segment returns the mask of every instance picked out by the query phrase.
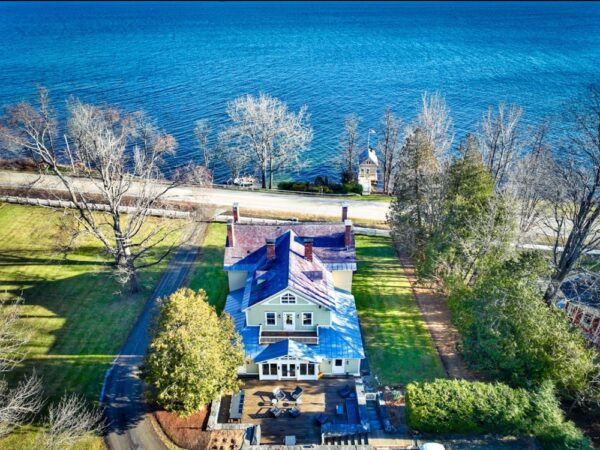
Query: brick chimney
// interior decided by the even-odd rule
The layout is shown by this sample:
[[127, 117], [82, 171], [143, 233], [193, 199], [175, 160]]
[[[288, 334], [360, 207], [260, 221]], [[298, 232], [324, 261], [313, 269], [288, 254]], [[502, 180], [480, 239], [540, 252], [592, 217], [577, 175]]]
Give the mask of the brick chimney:
[[304, 255], [306, 260], [311, 261], [313, 260], [313, 238], [307, 238], [304, 238]]
[[342, 205], [342, 222], [345, 222], [347, 219], [348, 221], [348, 202], [343, 202]]
[[233, 221], [234, 223], [238, 223], [239, 221], [239, 204], [240, 203], [236, 202], [234, 204], [233, 202], [232, 211]]
[[268, 238], [270, 239], [266, 239], [267, 259], [267, 260], [271, 260], [275, 259], [275, 245], [276, 239], [272, 239]]
[[344, 225], [345, 223], [345, 235], [344, 237], [346, 249], [350, 247], [352, 243], [352, 221], [350, 220], [345, 220]]
[[227, 224], [227, 246], [230, 247], [234, 247], [235, 245], [234, 223], [233, 219], [230, 219]]

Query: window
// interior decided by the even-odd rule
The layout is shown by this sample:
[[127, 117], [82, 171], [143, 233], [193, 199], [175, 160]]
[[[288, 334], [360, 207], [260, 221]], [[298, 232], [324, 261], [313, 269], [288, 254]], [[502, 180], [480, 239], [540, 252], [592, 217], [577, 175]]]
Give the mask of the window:
[[301, 363], [300, 366], [300, 375], [306, 376], [307, 375], [314, 375], [315, 373], [315, 365], [311, 363]]
[[278, 375], [277, 370], [277, 364], [272, 363], [270, 364], [262, 364], [262, 371], [263, 375], [270, 375], [274, 376]]
[[295, 304], [296, 302], [296, 298], [293, 294], [289, 293], [285, 293], [287, 294], [282, 295], [281, 299], [281, 303], [284, 304]]
[[336, 367], [340, 367], [343, 366], [343, 360], [341, 359], [336, 359], [334, 363], [334, 364]]
[[265, 315], [265, 324], [271, 326], [276, 325], [276, 313], [274, 312], [266, 312]]
[[302, 315], [302, 325], [305, 326], [312, 326], [313, 324], [313, 313], [311, 312], [303, 312]]
[[592, 315], [588, 313], [586, 313], [583, 317], [582, 322], [583, 326], [587, 328], [591, 326], [592, 322]]

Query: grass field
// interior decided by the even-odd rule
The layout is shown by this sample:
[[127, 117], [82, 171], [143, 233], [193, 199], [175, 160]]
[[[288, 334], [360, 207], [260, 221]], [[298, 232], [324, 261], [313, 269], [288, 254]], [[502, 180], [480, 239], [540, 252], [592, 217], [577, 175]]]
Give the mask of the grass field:
[[204, 289], [207, 293], [210, 303], [216, 307], [218, 314], [223, 310], [228, 292], [228, 280], [227, 275], [223, 270], [223, 264], [224, 250], [226, 235], [226, 224], [218, 223], [211, 223], [208, 228], [199, 261], [191, 277], [189, 285], [193, 290]]
[[359, 234], [356, 238], [358, 269], [354, 276], [353, 289], [366, 343], [371, 370], [378, 378], [381, 383], [391, 385], [403, 385], [409, 382], [445, 377], [445, 373], [413, 295], [408, 281], [403, 274], [389, 238], [363, 236]]
[[[0, 300], [7, 301], [22, 295], [25, 304], [21, 307], [23, 320], [34, 330], [34, 337], [28, 346], [29, 357], [13, 376], [19, 376], [34, 369], [43, 379], [45, 394], [53, 401], [66, 392], [79, 392], [91, 400], [97, 400], [105, 371], [119, 350], [167, 262], [144, 270], [140, 273], [142, 292], [134, 296], [128, 295], [126, 288], [122, 288], [112, 276], [108, 261], [99, 244], [90, 237], [77, 239], [73, 248], [64, 255], [60, 247], [69, 241], [65, 234], [60, 232], [63, 212], [46, 208], [0, 204]], [[156, 257], [156, 253], [148, 255], [148, 260]]]

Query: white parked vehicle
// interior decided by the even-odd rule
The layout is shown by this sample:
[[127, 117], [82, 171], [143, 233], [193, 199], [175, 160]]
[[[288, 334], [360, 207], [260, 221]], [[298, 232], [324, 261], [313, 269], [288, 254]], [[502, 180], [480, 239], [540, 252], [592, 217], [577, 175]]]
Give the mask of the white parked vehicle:
[[442, 444], [436, 443], [426, 443], [420, 446], [420, 450], [445, 450], [445, 448]]

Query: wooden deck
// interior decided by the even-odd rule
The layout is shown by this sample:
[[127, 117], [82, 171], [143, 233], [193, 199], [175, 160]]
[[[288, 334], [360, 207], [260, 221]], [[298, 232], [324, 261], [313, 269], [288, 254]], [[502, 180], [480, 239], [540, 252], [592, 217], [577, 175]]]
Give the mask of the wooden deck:
[[[261, 381], [257, 379], [247, 379], [243, 381], [242, 389], [245, 389], [245, 399], [241, 423], [261, 424], [261, 444], [283, 444], [285, 435], [296, 435], [298, 444], [318, 444], [321, 440], [320, 427], [315, 420], [316, 416], [320, 413], [328, 414], [333, 419], [336, 413], [336, 405], [345, 403], [337, 391], [347, 384], [354, 387], [354, 378], [330, 379], [325, 378], [317, 381]], [[288, 395], [297, 386], [301, 386], [304, 391], [301, 398], [302, 402], [299, 408], [302, 414], [294, 419], [286, 413], [278, 418], [272, 417], [269, 412], [271, 406], [272, 390], [279, 385]], [[220, 421], [226, 419], [229, 404], [225, 398], [219, 414]], [[288, 400], [281, 402], [277, 406], [289, 409], [295, 405], [294, 401]]]

